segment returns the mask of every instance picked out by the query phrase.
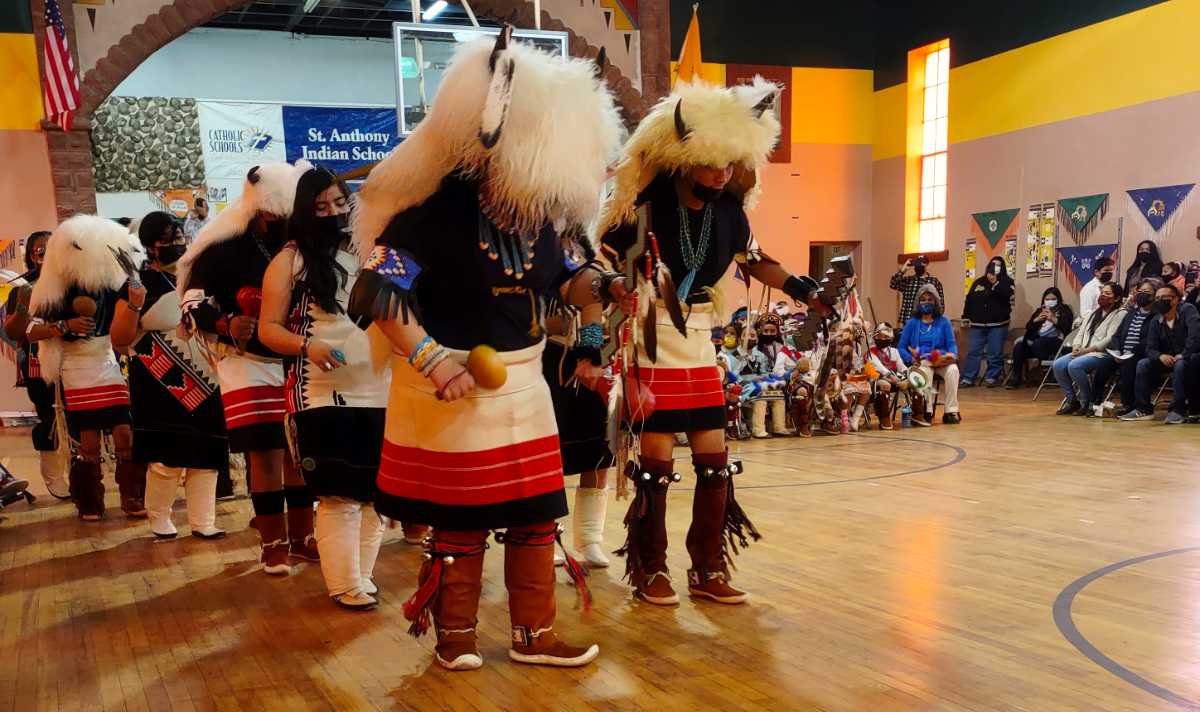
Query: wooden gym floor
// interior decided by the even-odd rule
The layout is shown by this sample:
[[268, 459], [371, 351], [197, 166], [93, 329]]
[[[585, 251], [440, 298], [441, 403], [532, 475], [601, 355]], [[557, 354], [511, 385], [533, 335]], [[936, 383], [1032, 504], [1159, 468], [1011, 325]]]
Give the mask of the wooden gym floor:
[[[151, 542], [145, 525], [113, 516], [99, 525], [79, 523], [68, 504], [13, 505], [0, 526], [0, 710], [344, 710], [375, 709], [448, 710], [1156, 710], [1200, 708], [1200, 427], [1055, 418], [1053, 395], [1031, 405], [1031, 392], [964, 391], [965, 424], [805, 440], [785, 439], [734, 444], [749, 471], [739, 478], [739, 498], [766, 538], [738, 557], [737, 583], [754, 594], [748, 606], [728, 607], [684, 600], [678, 608], [662, 609], [631, 601], [616, 566], [591, 576], [596, 609], [582, 616], [569, 585], [559, 587], [559, 628], [575, 640], [595, 640], [603, 649], [597, 665], [569, 671], [521, 667], [506, 660], [508, 623], [499, 552], [488, 555], [480, 624], [484, 670], [450, 674], [431, 664], [431, 640], [408, 638], [400, 604], [412, 590], [420, 551], [390, 536], [376, 569], [384, 604], [373, 614], [337, 610], [326, 598], [317, 565], [299, 566], [289, 578], [268, 578], [257, 571], [254, 532], [246, 529], [249, 505], [245, 499], [219, 505], [219, 523], [232, 533], [224, 541]], [[688, 564], [682, 542], [691, 507], [685, 486], [670, 496], [671, 565], [681, 590]], [[0, 450], [11, 468], [34, 479], [35, 463], [24, 431], [0, 431]], [[610, 505], [605, 544], [619, 547], [624, 504]]]

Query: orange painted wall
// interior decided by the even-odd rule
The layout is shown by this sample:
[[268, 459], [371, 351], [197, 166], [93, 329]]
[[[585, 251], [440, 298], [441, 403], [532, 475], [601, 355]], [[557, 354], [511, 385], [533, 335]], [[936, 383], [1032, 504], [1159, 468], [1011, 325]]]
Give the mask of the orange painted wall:
[[51, 229], [56, 225], [56, 212], [45, 135], [38, 131], [0, 130], [0, 155], [6, 167], [0, 171], [0, 238], [24, 237], [34, 230]]

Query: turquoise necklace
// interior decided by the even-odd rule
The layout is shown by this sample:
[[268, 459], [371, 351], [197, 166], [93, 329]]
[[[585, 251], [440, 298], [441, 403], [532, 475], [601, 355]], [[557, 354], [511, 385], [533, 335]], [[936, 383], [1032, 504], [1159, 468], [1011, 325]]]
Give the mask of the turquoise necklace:
[[689, 214], [686, 207], [682, 204], [678, 205], [680, 228], [680, 235], [681, 251], [684, 264], [689, 270], [678, 287], [677, 295], [680, 302], [685, 302], [691, 291], [698, 269], [704, 265], [709, 251], [713, 213], [712, 203], [705, 206], [702, 222], [699, 244], [694, 246], [691, 239]]

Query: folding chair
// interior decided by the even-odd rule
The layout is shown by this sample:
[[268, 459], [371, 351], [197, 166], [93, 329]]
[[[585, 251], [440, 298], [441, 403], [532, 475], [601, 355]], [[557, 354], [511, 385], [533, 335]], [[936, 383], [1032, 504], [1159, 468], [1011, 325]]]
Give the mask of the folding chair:
[[1069, 344], [1074, 335], [1074, 330], [1064, 338], [1054, 357], [1048, 360], [1039, 360], [1039, 366], [1044, 369], [1043, 377], [1034, 395], [1033, 401], [1037, 401], [1042, 391], [1053, 378], [1053, 364], [1058, 358], [1069, 350]]

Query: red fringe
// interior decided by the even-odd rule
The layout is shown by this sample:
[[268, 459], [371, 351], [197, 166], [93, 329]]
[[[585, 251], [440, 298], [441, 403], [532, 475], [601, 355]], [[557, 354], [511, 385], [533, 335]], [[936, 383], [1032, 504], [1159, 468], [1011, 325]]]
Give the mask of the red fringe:
[[561, 535], [556, 535], [557, 542], [565, 557], [564, 568], [575, 588], [580, 598], [583, 612], [587, 613], [591, 611], [593, 598], [586, 580], [590, 572], [577, 561], [566, 549], [561, 540]]
[[403, 612], [406, 619], [413, 622], [407, 631], [414, 637], [420, 637], [430, 629], [431, 619], [431, 611], [439, 590], [444, 563], [440, 557], [435, 557], [431, 563], [428, 575], [415, 592], [403, 604]]

